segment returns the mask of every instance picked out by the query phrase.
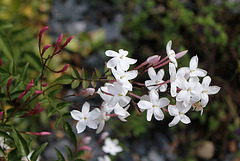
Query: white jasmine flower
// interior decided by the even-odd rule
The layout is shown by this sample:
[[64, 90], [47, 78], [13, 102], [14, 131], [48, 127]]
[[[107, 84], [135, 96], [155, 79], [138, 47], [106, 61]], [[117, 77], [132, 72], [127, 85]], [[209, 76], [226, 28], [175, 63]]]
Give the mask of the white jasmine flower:
[[201, 101], [202, 107], [205, 107], [207, 104], [209, 100], [209, 96], [207, 95], [212, 95], [218, 93], [220, 89], [220, 87], [216, 86], [209, 86], [211, 82], [211, 78], [208, 76], [207, 76], [203, 78], [202, 85]]
[[159, 96], [158, 94], [155, 90], [151, 90], [149, 94], [149, 97], [150, 101], [144, 100], [140, 100], [137, 105], [138, 105], [139, 108], [143, 110], [147, 110], [147, 120], [150, 121], [151, 121], [152, 115], [154, 115], [155, 119], [159, 121], [164, 119], [164, 115], [161, 109], [162, 108], [168, 105], [170, 101], [166, 98], [160, 98], [159, 100]]
[[177, 92], [177, 88], [180, 83], [181, 83], [182, 79], [184, 79], [185, 71], [183, 70], [181, 70], [181, 67], [176, 73], [176, 68], [174, 64], [173, 63], [169, 63], [169, 67], [170, 81], [170, 92], [172, 97], [176, 97]]
[[107, 155], [102, 156], [104, 157], [98, 157], [98, 161], [111, 161], [110, 157]]
[[167, 87], [167, 84], [164, 84], [160, 86], [161, 85], [156, 85], [161, 83], [165, 82], [162, 80], [164, 76], [164, 70], [162, 69], [159, 70], [157, 74], [152, 66], [148, 70], [148, 74], [151, 80], [149, 80], [145, 81], [145, 86], [150, 90], [156, 89], [157, 91], [158, 89], [162, 92], [166, 91]]
[[138, 61], [136, 60], [131, 58], [125, 57], [128, 55], [128, 51], [126, 51], [122, 49], [121, 50], [120, 48], [119, 53], [112, 50], [107, 50], [105, 53], [105, 55], [109, 57], [114, 57], [107, 62], [107, 66], [108, 68], [112, 68], [117, 67], [117, 70], [122, 70], [127, 71], [129, 69], [130, 65], [134, 64]]
[[194, 56], [191, 58], [189, 67], [186, 67], [187, 74], [191, 77], [197, 77], [195, 76], [199, 77], [203, 77], [207, 75], [207, 71], [204, 70], [196, 67], [198, 67], [198, 59], [197, 55], [195, 56]]
[[182, 79], [181, 84], [180, 82], [179, 86], [181, 89], [181, 91], [177, 94], [176, 99], [178, 101], [183, 101], [183, 103], [185, 107], [189, 105], [191, 102], [194, 103], [200, 100], [201, 86], [197, 77], [193, 77], [189, 79], [189, 82], [188, 82], [184, 79]]
[[96, 132], [98, 135], [101, 131], [102, 132], [103, 129], [105, 125], [105, 122], [109, 120], [110, 118], [110, 116], [108, 116], [106, 110], [105, 112], [104, 108], [101, 108], [101, 113], [98, 119], [99, 124], [97, 129]]
[[97, 127], [96, 119], [100, 116], [100, 110], [97, 108], [96, 108], [90, 112], [89, 113], [90, 108], [90, 104], [87, 102], [85, 102], [82, 107], [82, 112], [78, 111], [79, 110], [74, 110], [70, 112], [73, 119], [78, 120], [77, 125], [76, 123], [77, 133], [79, 133], [83, 132], [86, 128], [86, 126], [93, 129], [97, 129], [98, 125]]
[[114, 76], [119, 83], [122, 84], [122, 87], [130, 91], [132, 91], [132, 84], [128, 81], [131, 80], [137, 77], [138, 73], [138, 71], [137, 70], [127, 71], [129, 72], [121, 71], [123, 70], [118, 71], [114, 68], [111, 69]]
[[104, 143], [105, 143], [103, 147], [102, 146], [102, 150], [106, 153], [110, 153], [111, 155], [115, 155], [123, 150], [121, 146], [118, 145], [118, 143], [119, 143], [117, 139], [113, 139], [113, 140], [108, 137], [109, 138], [106, 138]]
[[179, 102], [176, 102], [176, 105], [169, 105], [168, 108], [169, 114], [172, 116], [174, 116], [173, 120], [169, 123], [169, 127], [171, 127], [175, 125], [180, 121], [184, 123], [185, 124], [187, 124], [191, 122], [191, 121], [188, 116], [185, 115], [185, 113], [187, 113], [191, 107], [191, 105], [186, 106], [188, 107], [183, 106], [183, 103]]
[[176, 56], [175, 51], [171, 49], [172, 43], [171, 39], [167, 44], [166, 49], [167, 54], [171, 62], [177, 67], [178, 66], [177, 61], [175, 57]]

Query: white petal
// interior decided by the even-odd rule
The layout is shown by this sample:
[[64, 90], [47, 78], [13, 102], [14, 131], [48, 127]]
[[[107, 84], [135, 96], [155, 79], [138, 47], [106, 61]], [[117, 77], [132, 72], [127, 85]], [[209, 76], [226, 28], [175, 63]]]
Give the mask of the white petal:
[[172, 47], [172, 41], [171, 40], [167, 43], [166, 48], [167, 54], [170, 55], [171, 45]]
[[171, 83], [171, 85], [170, 92], [172, 97], [176, 97], [177, 92], [177, 88], [175, 84], [176, 83]]
[[138, 61], [136, 59], [132, 59], [132, 58], [125, 57], [124, 60], [125, 61], [129, 64], [131, 64], [131, 65], [136, 63]]
[[148, 70], [148, 74], [151, 80], [157, 81], [156, 80], [156, 73], [153, 67], [150, 67]]
[[180, 122], [183, 122], [185, 124], [189, 124], [191, 121], [188, 116], [184, 115], [183, 115], [180, 120], [182, 121]]
[[188, 92], [185, 90], [181, 90], [177, 95], [176, 100], [179, 101], [183, 101], [187, 95]]
[[86, 128], [86, 121], [79, 121], [79, 123], [78, 121], [76, 125], [77, 133], [79, 133], [83, 132]]
[[164, 119], [164, 115], [161, 109], [157, 107], [157, 109], [155, 106], [154, 111], [154, 115], [155, 119], [159, 121], [159, 120], [163, 120]]
[[169, 74], [171, 75], [176, 74], [176, 68], [174, 64], [173, 63], [169, 63]]
[[175, 116], [171, 122], [169, 123], [169, 127], [171, 127], [175, 125], [179, 122], [180, 118], [179, 116]]
[[168, 105], [170, 102], [168, 98], [160, 98], [158, 104], [159, 107], [162, 108]]
[[145, 86], [149, 89], [147, 90], [151, 90], [150, 91], [157, 88], [159, 86], [155, 86], [156, 82], [155, 84], [155, 81], [151, 80], [146, 80], [145, 82]]
[[159, 95], [157, 91], [153, 90], [151, 90], [149, 94], [150, 101], [154, 104], [157, 104], [158, 98], [159, 100]]
[[77, 110], [74, 110], [70, 112], [70, 113], [73, 118], [73, 119], [77, 120], [81, 120], [85, 117], [84, 116], [81, 112]]
[[119, 62], [119, 59], [117, 58], [114, 58], [110, 59], [107, 63], [107, 68], [112, 68], [117, 66]]
[[197, 55], [195, 56], [193, 56], [190, 61], [190, 70], [196, 70], [198, 65], [198, 59]]
[[157, 74], [157, 78], [159, 81], [163, 79], [164, 75], [164, 69], [160, 69]]
[[209, 97], [207, 93], [203, 93], [205, 94], [202, 94], [201, 103], [204, 108], [207, 104], [209, 100]]
[[124, 57], [128, 55], [128, 51], [121, 49], [119, 49], [119, 54], [124, 56]]
[[87, 125], [88, 127], [93, 129], [97, 129], [97, 124], [93, 121], [89, 120], [89, 122], [87, 119]]
[[137, 104], [140, 109], [151, 109], [152, 108], [152, 104], [150, 102], [143, 100], [142, 100], [137, 103]]
[[113, 57], [118, 57], [119, 55], [120, 54], [115, 51], [111, 50], [107, 50], [105, 53], [106, 56]]
[[208, 92], [206, 92], [210, 95], [215, 94], [219, 92], [221, 88], [218, 86], [211, 86], [208, 88]]
[[148, 111], [147, 109], [147, 121], [151, 121], [153, 113], [153, 109], [149, 109]]
[[117, 105], [114, 107], [114, 110], [115, 114], [119, 115], [120, 116], [125, 116], [127, 112], [126, 113], [126, 109], [125, 111], [121, 106]]
[[179, 112], [178, 108], [174, 105], [169, 105], [168, 107], [168, 111], [171, 116], [176, 116], [180, 113]]
[[122, 96], [121, 98], [120, 96], [119, 105], [123, 107], [127, 105], [131, 100], [132, 99], [128, 96]]
[[207, 89], [209, 86], [211, 82], [211, 78], [208, 76], [207, 76], [203, 78], [202, 85], [204, 89]]
[[101, 112], [99, 108], [95, 108], [89, 113], [90, 115], [91, 120], [94, 120], [100, 117]]
[[138, 73], [138, 71], [137, 70], [133, 70], [133, 71], [126, 72], [126, 78], [127, 80], [131, 80], [137, 77]]
[[85, 102], [82, 107], [82, 111], [83, 115], [85, 115], [89, 113], [90, 108], [90, 104], [87, 102]]
[[196, 76], [203, 77], [207, 75], [207, 71], [202, 69], [197, 68], [195, 71]]
[[128, 62], [123, 60], [122, 60], [120, 61], [119, 62], [119, 66], [122, 70], [127, 71], [128, 70], [130, 66]]

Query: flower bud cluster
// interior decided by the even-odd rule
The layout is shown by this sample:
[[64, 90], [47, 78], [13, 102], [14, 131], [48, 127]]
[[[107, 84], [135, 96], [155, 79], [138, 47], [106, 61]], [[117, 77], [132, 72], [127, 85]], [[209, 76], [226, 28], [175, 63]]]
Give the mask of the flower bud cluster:
[[[133, 70], [129, 70], [130, 65], [136, 64], [137, 60], [127, 57], [128, 51], [121, 49], [117, 52], [110, 50], [105, 51], [105, 55], [112, 58], [107, 62], [107, 66], [111, 71], [115, 79], [114, 81], [109, 81], [97, 90], [97, 92], [103, 100], [102, 105], [98, 108], [94, 108], [91, 112], [89, 102], [84, 103], [81, 112], [77, 110], [70, 111], [73, 118], [78, 121], [76, 126], [78, 134], [79, 133], [83, 132], [87, 126], [93, 129], [97, 129], [96, 133], [100, 133], [103, 129], [106, 121], [110, 119], [113, 116], [117, 116], [122, 121], [127, 121], [126, 119], [130, 114], [128, 110], [130, 106], [131, 99], [130, 95], [139, 99], [140, 99], [137, 105], [141, 112], [147, 111], [147, 120], [151, 122], [152, 116], [159, 121], [164, 119], [164, 110], [174, 117], [169, 124], [170, 127], [175, 125], [180, 121], [186, 124], [191, 123], [190, 118], [186, 114], [193, 106], [195, 111], [201, 111], [201, 115], [203, 113], [203, 109], [207, 104], [209, 100], [209, 95], [216, 94], [221, 88], [217, 86], [210, 86], [211, 79], [205, 70], [198, 68], [198, 57], [196, 56], [191, 58], [189, 67], [182, 67], [178, 69], [178, 65], [177, 60], [186, 54], [188, 51], [183, 51], [175, 54], [175, 50], [171, 49], [172, 41], [168, 41], [166, 48], [167, 57], [160, 59], [161, 57], [156, 55], [149, 58], [144, 62]], [[134, 82], [138, 85], [148, 89], [148, 94], [141, 97], [133, 93], [134, 91], [133, 80], [138, 76], [145, 73], [145, 70], [148, 74], [150, 80], [146, 80], [144, 83], [140, 82]], [[167, 80], [163, 80], [165, 73], [164, 69], [155, 70], [167, 64], [169, 65], [169, 72], [170, 78]], [[171, 100], [175, 100], [175, 104], [170, 104], [170, 98], [164, 97], [160, 97], [162, 92], [166, 92], [170, 90]], [[143, 69], [139, 73], [138, 69]]]

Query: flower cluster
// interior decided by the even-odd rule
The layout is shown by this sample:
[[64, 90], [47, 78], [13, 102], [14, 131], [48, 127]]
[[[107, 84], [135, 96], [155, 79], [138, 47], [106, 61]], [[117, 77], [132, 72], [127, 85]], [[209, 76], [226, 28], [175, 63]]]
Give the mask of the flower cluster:
[[[167, 42], [166, 50], [167, 56], [162, 59], [157, 55], [150, 57], [144, 62], [133, 70], [129, 70], [130, 65], [136, 64], [137, 60], [127, 57], [128, 51], [121, 49], [117, 52], [110, 50], [105, 51], [105, 55], [112, 58], [107, 63], [107, 67], [111, 72], [115, 79], [107, 82], [97, 90], [97, 92], [103, 100], [102, 105], [98, 108], [94, 108], [91, 112], [89, 103], [86, 102], [82, 107], [82, 112], [75, 110], [71, 111], [71, 114], [74, 119], [79, 121], [76, 126], [78, 134], [79, 133], [83, 132], [87, 126], [93, 129], [97, 129], [96, 133], [100, 133], [103, 129], [106, 121], [110, 119], [112, 116], [116, 116], [122, 121], [126, 121], [126, 118], [130, 115], [128, 109], [130, 106], [131, 96], [141, 100], [136, 104], [141, 112], [147, 111], [147, 120], [151, 122], [152, 116], [159, 121], [164, 119], [164, 110], [174, 117], [169, 124], [170, 127], [175, 125], [180, 121], [186, 124], [191, 123], [190, 118], [186, 114], [191, 108], [202, 113], [209, 100], [209, 95], [216, 94], [221, 88], [217, 86], [210, 86], [211, 79], [205, 70], [198, 68], [198, 57], [196, 56], [191, 58], [189, 67], [184, 67], [178, 68], [177, 60], [187, 53], [187, 51], [183, 51], [175, 54], [175, 50], [171, 49], [172, 41]], [[134, 91], [133, 80], [140, 75], [145, 73], [146, 71], [150, 79], [145, 81], [144, 83], [138, 82], [134, 82], [135, 84], [144, 88], [148, 89], [148, 94], [140, 97], [133, 93]], [[165, 73], [164, 69], [155, 70], [167, 64], [169, 65], [169, 74], [170, 78], [167, 80], [163, 80]], [[166, 92], [170, 91], [171, 98], [164, 97], [160, 97], [162, 92]], [[137, 71], [141, 69], [141, 72]]]

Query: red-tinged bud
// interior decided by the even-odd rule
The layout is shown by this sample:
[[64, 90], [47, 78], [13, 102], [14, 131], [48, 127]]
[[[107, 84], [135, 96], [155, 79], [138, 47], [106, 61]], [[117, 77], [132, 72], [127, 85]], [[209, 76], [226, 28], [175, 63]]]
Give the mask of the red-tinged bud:
[[48, 29], [48, 25], [47, 27], [45, 27], [42, 29], [41, 30], [39, 33], [39, 48], [41, 46], [41, 42], [42, 34]]
[[37, 103], [36, 107], [32, 110], [39, 110], [39, 108], [41, 104], [41, 102], [40, 102], [38, 103]]
[[23, 98], [23, 96], [27, 93], [24, 91], [25, 92], [21, 93], [17, 100], [17, 102]]
[[85, 145], [85, 146], [80, 147], [79, 150], [79, 151], [82, 150], [87, 150], [91, 151], [93, 149], [90, 147]]
[[175, 55], [175, 58], [178, 59], [184, 56], [188, 51], [189, 50], [185, 50], [185, 51], [180, 52]]
[[0, 66], [2, 66], [2, 60], [0, 58]]
[[41, 55], [43, 55], [48, 48], [52, 46], [50, 45], [46, 45], [45, 47], [44, 45]]
[[33, 83], [33, 78], [30, 83], [31, 84], [28, 84], [25, 90], [25, 92], [29, 90], [34, 84]]
[[40, 109], [39, 110], [41, 103], [42, 102], [39, 102], [34, 109], [29, 110], [27, 114], [24, 115], [24, 117], [31, 116], [29, 115], [34, 115], [40, 113], [46, 109], [46, 107], [44, 107]]
[[161, 56], [157, 55], [152, 55], [154, 56], [150, 56], [147, 60], [148, 63], [150, 64], [154, 64], [158, 62], [160, 60]]
[[68, 69], [69, 65], [70, 64], [66, 64], [61, 70], [56, 73], [62, 73], [66, 71]]
[[92, 139], [90, 136], [87, 136], [82, 139], [83, 144], [89, 144]]
[[7, 86], [7, 92], [9, 92], [10, 85], [13, 79], [14, 78], [10, 78], [8, 81]]
[[57, 41], [57, 43], [54, 51], [53, 54], [54, 56], [56, 54], [57, 50], [58, 49], [63, 37], [63, 34], [61, 34]]
[[46, 87], [48, 84], [49, 83], [46, 83], [42, 84], [42, 87]]
[[48, 132], [43, 131], [43, 132], [36, 133], [30, 132], [25, 132], [26, 134], [35, 135], [50, 135], [52, 133]]
[[109, 134], [108, 132], [103, 132], [100, 137], [100, 140], [105, 140], [106, 137], [110, 135]]
[[86, 91], [86, 94], [87, 96], [92, 95], [94, 94], [95, 90], [94, 88], [88, 88], [84, 91]]
[[33, 95], [33, 96], [43, 93], [43, 91], [39, 91], [37, 90]]
[[66, 45], [67, 47], [67, 44], [71, 41], [74, 36], [70, 36], [65, 42], [61, 48], [60, 50], [62, 50]]
[[3, 112], [2, 110], [0, 113], [0, 118], [2, 118]]

